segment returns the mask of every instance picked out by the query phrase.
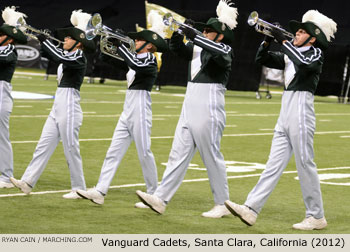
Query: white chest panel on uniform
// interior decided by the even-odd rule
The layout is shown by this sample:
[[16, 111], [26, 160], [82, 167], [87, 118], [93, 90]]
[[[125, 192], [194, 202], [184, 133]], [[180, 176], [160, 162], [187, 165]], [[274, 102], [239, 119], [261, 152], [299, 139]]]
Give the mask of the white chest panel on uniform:
[[193, 51], [193, 55], [191, 63], [191, 80], [193, 80], [200, 70], [201, 68], [201, 53], [203, 49], [201, 47], [194, 45]]
[[129, 88], [135, 79], [136, 72], [132, 69], [130, 67], [129, 70], [127, 74], [126, 75], [128, 88]]
[[[296, 72], [294, 64], [289, 58], [287, 55], [284, 55], [285, 67], [284, 71], [285, 81], [285, 88], [287, 89], [289, 85], [294, 78]], [[304, 46], [306, 47], [297, 48], [298, 51], [303, 52], [309, 50], [310, 46]]]
[[60, 83], [60, 82], [63, 76], [63, 64], [62, 63], [58, 66], [57, 73], [57, 79], [59, 85]]
[[284, 55], [285, 67], [284, 71], [285, 81], [285, 88], [287, 89], [289, 85], [293, 79], [295, 75], [296, 71], [295, 70], [294, 64], [289, 58], [287, 55]]
[[[128, 88], [130, 87], [135, 79], [136, 72], [134, 71], [136, 70], [134, 70], [129, 67], [129, 70], [127, 74], [126, 75]], [[137, 56], [136, 57], [140, 59], [145, 58], [149, 55], [146, 53], [140, 53], [142, 54], [137, 54]]]
[[[58, 85], [59, 85], [63, 76], [63, 65], [62, 63], [58, 66], [57, 73], [57, 77]], [[75, 52], [76, 54], [76, 51], [68, 52], [69, 51], [64, 51], [64, 54], [68, 56], [73, 55]]]

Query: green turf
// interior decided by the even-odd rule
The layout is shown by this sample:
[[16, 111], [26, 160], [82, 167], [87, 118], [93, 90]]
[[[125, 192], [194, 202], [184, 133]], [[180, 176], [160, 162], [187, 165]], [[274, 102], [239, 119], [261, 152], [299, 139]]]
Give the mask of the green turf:
[[[168, 206], [166, 212], [160, 216], [147, 209], [137, 209], [133, 207], [138, 200], [135, 193], [137, 189], [145, 190], [145, 186], [134, 186], [110, 190], [102, 207], [85, 200], [64, 200], [61, 193], [24, 196], [0, 197], [0, 233], [109, 233], [120, 234], [147, 233], [145, 234], [162, 233], [174, 234], [179, 233], [257, 233], [350, 233], [348, 222], [350, 215], [348, 200], [350, 196], [349, 186], [321, 184], [326, 215], [329, 225], [325, 230], [308, 232], [293, 231], [291, 225], [303, 219], [305, 210], [296, 173], [284, 174], [261, 212], [255, 226], [249, 228], [232, 215], [221, 219], [209, 219], [201, 217], [201, 213], [213, 208], [213, 199], [208, 181], [183, 183]], [[273, 129], [279, 113], [281, 94], [272, 94], [272, 99], [256, 100], [254, 92], [239, 92], [227, 91], [226, 96], [227, 126], [224, 132], [221, 149], [226, 161], [256, 162], [264, 164], [268, 158]], [[323, 168], [348, 167], [350, 163], [349, 144], [350, 139], [342, 136], [350, 136], [350, 109], [348, 105], [338, 104], [335, 98], [315, 97], [315, 106], [317, 117], [317, 132], [329, 132], [325, 134], [315, 134], [315, 158], [320, 174], [329, 173], [342, 173], [349, 174], [349, 168], [322, 171]], [[81, 105], [85, 114], [80, 133], [80, 140], [111, 138], [123, 105], [126, 86], [125, 82], [107, 80], [106, 84], [84, 84], [81, 89]], [[36, 143], [24, 143], [20, 141], [37, 141], [54, 100], [15, 100], [11, 121], [10, 130], [14, 153], [14, 176], [20, 178], [31, 159]], [[172, 139], [181, 109], [185, 87], [164, 86], [161, 91], [152, 93], [153, 122], [152, 137], [170, 136], [164, 139], [152, 139], [152, 150], [155, 156], [160, 180], [163, 174], [172, 143]], [[65, 190], [70, 189], [70, 178], [61, 143], [59, 144], [35, 188], [33, 192]], [[96, 184], [105, 155], [110, 143], [109, 140], [90, 141], [81, 141], [81, 152], [87, 186], [92, 187]], [[118, 169], [112, 185], [144, 183], [134, 143], [132, 144]], [[45, 82], [42, 77], [16, 74], [12, 82], [14, 91], [24, 91], [54, 95], [56, 88], [54, 77]], [[256, 183], [262, 170], [258, 169], [250, 172], [229, 172], [227, 176], [257, 174], [253, 177], [229, 179], [230, 199], [242, 204], [247, 195]], [[189, 169], [184, 180], [208, 177], [206, 171]], [[191, 163], [200, 168], [205, 167], [197, 153]], [[21, 193], [17, 189], [1, 189], [0, 195]], [[328, 180], [334, 183], [350, 183], [350, 178]], [[267, 135], [255, 136], [237, 136], [232, 134], [253, 134], [256, 133], [271, 133]], [[295, 163], [292, 157], [286, 171], [295, 171]], [[346, 133], [339, 133], [335, 131], [349, 131]], [[279, 87], [274, 91], [281, 91]]]

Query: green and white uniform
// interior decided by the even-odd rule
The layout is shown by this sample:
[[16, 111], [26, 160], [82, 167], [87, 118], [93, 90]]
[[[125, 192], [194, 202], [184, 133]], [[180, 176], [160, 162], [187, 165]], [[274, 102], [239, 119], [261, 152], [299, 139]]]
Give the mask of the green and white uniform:
[[86, 189], [82, 165], [82, 160], [80, 155], [79, 136], [79, 131], [82, 124], [83, 116], [80, 104], [80, 88], [82, 84], [86, 69], [87, 61], [82, 50], [78, 50], [68, 53], [54, 46], [49, 40], [45, 40], [42, 44], [42, 49], [48, 56], [52, 60], [60, 64], [58, 68], [57, 76], [58, 82], [58, 87], [55, 94], [55, 98], [53, 106], [44, 126], [40, 139], [36, 147], [32, 160], [26, 170], [21, 179], [31, 186], [34, 187], [41, 174], [45, 168], [50, 158], [57, 146], [60, 140], [62, 140], [64, 151], [68, 166], [70, 170], [72, 190], [82, 189]]
[[11, 144], [9, 136], [9, 125], [10, 115], [12, 111], [13, 104], [13, 100], [11, 94], [12, 89], [11, 80], [16, 67], [17, 59], [17, 53], [14, 45], [10, 44], [6, 46], [0, 46], [0, 181], [10, 183], [9, 177], [13, 177], [13, 153]]
[[132, 141], [136, 142], [135, 143], [138, 155], [141, 165], [148, 193], [153, 194], [157, 187], [158, 178], [157, 175], [157, 169], [151, 147], [151, 142], [150, 138], [151, 134], [152, 120], [151, 96], [150, 93], [157, 77], [157, 61], [155, 56], [151, 53], [134, 54], [130, 53], [126, 47], [123, 45], [118, 48], [118, 53], [125, 61], [129, 68], [127, 75], [127, 80], [128, 88], [126, 93], [123, 111], [119, 119], [115, 129], [111, 144], [107, 152], [101, 171], [100, 177], [95, 189], [106, 195], [113, 178], [121, 161]]
[[180, 56], [190, 61], [189, 65], [187, 89], [180, 117], [177, 126], [174, 139], [166, 168], [160, 185], [154, 194], [165, 202], [169, 202], [181, 184], [187, 170], [189, 164], [197, 149], [207, 169], [211, 187], [214, 197], [215, 204], [223, 204], [229, 197], [226, 171], [226, 167], [222, 153], [220, 151], [220, 143], [225, 125], [226, 116], [225, 111], [225, 101], [224, 96], [231, 69], [231, 64], [233, 56], [231, 47], [222, 43], [217, 43], [203, 37], [197, 35], [193, 42], [183, 43], [183, 36], [174, 33], [170, 42], [170, 49]]
[[316, 165], [313, 160], [314, 156], [313, 143], [316, 122], [313, 102], [314, 100], [314, 95], [322, 68], [323, 60], [323, 52], [318, 48], [308, 46], [297, 48], [293, 46], [290, 42], [285, 42], [282, 47], [283, 52], [271, 52], [262, 44], [259, 49], [257, 54], [256, 61], [268, 67], [284, 70], [285, 78], [285, 89], [282, 98], [280, 114], [276, 125], [269, 158], [266, 167], [257, 184], [248, 196], [245, 205], [250, 206], [255, 212], [259, 213], [278, 181], [294, 152], [295, 159], [306, 211], [306, 217], [312, 216], [317, 219], [322, 218], [324, 214], [319, 178], [317, 172]]

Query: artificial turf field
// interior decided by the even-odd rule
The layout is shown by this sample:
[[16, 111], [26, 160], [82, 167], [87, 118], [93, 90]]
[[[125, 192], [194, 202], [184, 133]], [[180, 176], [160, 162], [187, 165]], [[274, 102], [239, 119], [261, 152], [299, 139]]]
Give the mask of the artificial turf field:
[[[303, 219], [305, 211], [293, 156], [284, 174], [267, 202], [254, 226], [248, 227], [232, 215], [219, 219], [210, 219], [201, 217], [201, 213], [212, 208], [214, 204], [205, 168], [198, 153], [194, 157], [188, 170], [184, 182], [173, 198], [163, 215], [159, 215], [148, 209], [137, 209], [133, 206], [138, 200], [135, 190], [146, 190], [134, 143], [130, 146], [112, 182], [112, 187], [105, 199], [104, 205], [98, 206], [87, 200], [65, 200], [61, 196], [70, 190], [70, 177], [61, 142], [58, 146], [31, 195], [25, 196], [17, 189], [0, 189], [0, 234], [23, 234], [27, 233], [40, 234], [66, 233], [85, 234], [228, 234], [284, 234], [305, 233], [350, 234], [350, 202], [350, 105], [337, 104], [337, 99], [326, 97], [315, 97], [315, 106], [317, 121], [315, 140], [315, 160], [319, 172], [328, 227], [324, 230], [306, 232], [296, 231], [291, 228], [293, 224]], [[274, 94], [271, 100], [266, 99], [256, 100], [253, 92], [226, 91], [226, 126], [221, 144], [221, 150], [227, 163], [230, 199], [242, 204], [257, 181], [268, 158], [274, 127], [279, 113], [281, 94]], [[84, 115], [83, 124], [80, 131], [80, 146], [86, 183], [88, 188], [95, 186], [99, 177], [101, 167], [124, 102], [126, 83], [107, 80], [105, 84], [90, 84], [84, 83], [81, 89], [81, 104]], [[19, 100], [15, 99], [10, 122], [10, 134], [14, 155], [14, 176], [19, 180], [31, 159], [43, 126], [52, 106], [53, 100]], [[160, 182], [167, 161], [185, 93], [185, 87], [164, 86], [159, 92], [152, 91], [153, 109], [152, 148], [158, 168], [158, 176]], [[51, 77], [46, 81], [41, 77], [16, 72], [12, 82], [14, 91], [21, 91], [54, 95], [56, 88], [55, 78]]]

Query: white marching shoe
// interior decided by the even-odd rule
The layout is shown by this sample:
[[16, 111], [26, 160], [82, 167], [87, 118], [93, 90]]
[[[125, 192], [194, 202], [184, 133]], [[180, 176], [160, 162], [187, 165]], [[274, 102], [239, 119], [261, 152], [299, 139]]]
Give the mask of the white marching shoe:
[[77, 190], [77, 194], [83, 198], [86, 199], [90, 200], [94, 203], [100, 205], [102, 205], [104, 202], [104, 197], [102, 193], [97, 190], [95, 189], [97, 188], [92, 188], [86, 191], [84, 190]]
[[295, 229], [302, 230], [315, 230], [313, 229], [319, 230], [324, 228], [327, 226], [327, 222], [325, 218], [326, 217], [324, 217], [320, 219], [315, 219], [315, 218], [311, 216], [307, 218], [306, 218], [301, 222], [293, 225], [294, 230]]
[[32, 187], [30, 186], [25, 182], [21, 180], [18, 180], [12, 177], [11, 176], [10, 180], [13, 185], [18, 188], [24, 193], [26, 194], [30, 194], [31, 190], [32, 192]]
[[148, 194], [143, 192], [139, 190], [137, 190], [136, 193], [141, 201], [146, 205], [148, 206], [154, 211], [160, 214], [163, 214], [165, 211], [166, 205], [163, 200], [162, 200], [158, 197], [157, 196]]
[[68, 193], [63, 195], [62, 197], [66, 199], [79, 199], [83, 198], [79, 196], [76, 191], [72, 191]]
[[213, 218], [222, 218], [223, 216], [230, 215], [230, 211], [227, 209], [225, 205], [215, 205], [210, 211], [204, 212], [202, 213], [202, 217]]
[[0, 188], [14, 188], [14, 185], [10, 182], [11, 183], [8, 182], [0, 181]]
[[138, 208], [145, 209], [150, 207], [146, 205], [142, 202], [137, 202], [136, 204], [135, 202], [135, 206], [134, 204], [135, 208]]
[[257, 214], [248, 207], [244, 205], [240, 205], [235, 203], [228, 200], [226, 202], [225, 200], [225, 205], [230, 212], [234, 215], [240, 218], [241, 221], [250, 226], [254, 225], [256, 221], [257, 217]]

